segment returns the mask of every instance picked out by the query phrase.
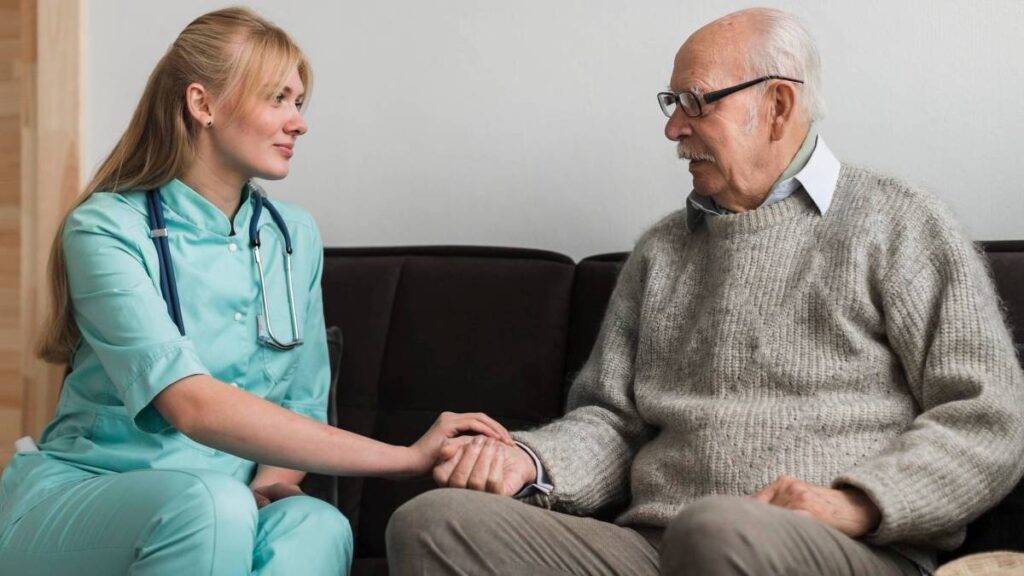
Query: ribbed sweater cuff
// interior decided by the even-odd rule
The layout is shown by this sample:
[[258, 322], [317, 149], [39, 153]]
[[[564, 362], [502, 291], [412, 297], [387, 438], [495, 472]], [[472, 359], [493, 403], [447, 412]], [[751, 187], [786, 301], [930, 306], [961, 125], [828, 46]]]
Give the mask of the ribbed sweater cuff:
[[859, 468], [838, 477], [831, 483], [833, 488], [851, 486], [864, 492], [879, 509], [881, 513], [880, 523], [874, 531], [864, 536], [864, 540], [873, 544], [889, 544], [902, 540], [912, 526], [912, 508], [904, 498], [898, 487], [877, 471], [865, 468]]

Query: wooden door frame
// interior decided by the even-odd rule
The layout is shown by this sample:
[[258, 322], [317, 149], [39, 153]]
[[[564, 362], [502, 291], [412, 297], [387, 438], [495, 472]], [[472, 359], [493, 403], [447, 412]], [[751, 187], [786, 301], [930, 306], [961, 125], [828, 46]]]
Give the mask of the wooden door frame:
[[34, 355], [34, 346], [49, 313], [49, 281], [47, 265], [50, 248], [64, 214], [81, 190], [80, 173], [81, 160], [83, 0], [21, 0], [23, 40], [22, 112], [21, 245], [21, 330], [25, 340], [20, 360], [23, 388], [22, 407], [22, 428], [24, 433], [37, 438], [54, 413], [64, 367], [45, 363]]

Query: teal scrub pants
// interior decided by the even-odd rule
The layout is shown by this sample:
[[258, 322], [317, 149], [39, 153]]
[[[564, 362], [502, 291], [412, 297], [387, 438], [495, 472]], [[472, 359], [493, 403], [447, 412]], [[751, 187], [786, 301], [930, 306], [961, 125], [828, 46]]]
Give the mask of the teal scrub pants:
[[221, 472], [191, 470], [144, 470], [97, 476], [71, 483], [65, 490], [40, 502], [5, 532], [0, 540], [0, 573], [23, 576], [70, 574], [86, 576], [127, 574], [143, 576], [193, 575], [197, 576], [276, 575], [342, 576], [348, 574], [353, 552], [353, 537], [347, 520], [335, 507], [309, 496], [288, 497], [257, 510], [251, 490], [243, 483]]

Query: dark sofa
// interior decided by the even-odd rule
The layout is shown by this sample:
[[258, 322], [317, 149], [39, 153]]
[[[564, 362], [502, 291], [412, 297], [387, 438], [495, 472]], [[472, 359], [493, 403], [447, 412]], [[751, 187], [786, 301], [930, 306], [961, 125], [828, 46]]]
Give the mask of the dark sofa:
[[[534, 426], [562, 415], [569, 383], [588, 357], [625, 253], [596, 256], [575, 263], [565, 255], [537, 250], [478, 247], [415, 247], [407, 248], [326, 249], [323, 286], [327, 325], [340, 327], [344, 343], [331, 410], [332, 420], [341, 427], [391, 443], [408, 444], [416, 440], [442, 411], [485, 411], [511, 429]], [[398, 481], [310, 476], [304, 484], [306, 491], [335, 504], [348, 516], [356, 536], [355, 574], [386, 574], [384, 531], [392, 511], [408, 500], [434, 486], [429, 479]], [[1003, 502], [970, 525], [966, 544], [949, 557], [985, 550], [1000, 549], [1024, 550], [1024, 483]], [[1024, 359], [1024, 241], [982, 242], [1011, 324], [1020, 357]], [[336, 363], [338, 341], [331, 339]]]

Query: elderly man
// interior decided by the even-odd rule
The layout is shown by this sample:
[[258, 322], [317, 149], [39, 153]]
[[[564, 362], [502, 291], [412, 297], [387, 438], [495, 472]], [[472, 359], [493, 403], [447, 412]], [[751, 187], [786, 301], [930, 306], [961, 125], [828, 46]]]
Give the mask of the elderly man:
[[[817, 49], [798, 21], [776, 10], [754, 9], [726, 16], [693, 33], [676, 55], [670, 92], [659, 94], [668, 136], [689, 163], [694, 189], [684, 210], [668, 216], [643, 235], [623, 267], [592, 356], [575, 381], [565, 417], [532, 431], [515, 434], [523, 449], [468, 439], [452, 441], [434, 476], [443, 485], [487, 491], [435, 490], [398, 509], [388, 530], [389, 561], [397, 574], [858, 574], [915, 574], [935, 568], [934, 551], [959, 545], [966, 523], [1000, 500], [1020, 478], [1024, 459], [1024, 378], [983, 262], [953, 220], [932, 196], [890, 178], [838, 162], [814, 126], [823, 113]], [[586, 517], [621, 502], [628, 504], [613, 524]]]

